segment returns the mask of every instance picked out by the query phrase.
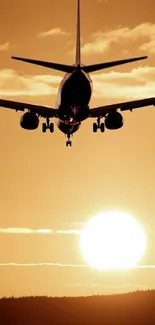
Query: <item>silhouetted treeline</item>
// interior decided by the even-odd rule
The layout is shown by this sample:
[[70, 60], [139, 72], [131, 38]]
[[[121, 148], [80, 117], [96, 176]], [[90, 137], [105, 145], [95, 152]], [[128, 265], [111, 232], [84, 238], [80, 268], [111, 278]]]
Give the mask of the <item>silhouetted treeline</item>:
[[137, 292], [125, 294], [105, 296], [77, 297], [63, 297], [59, 298], [39, 297], [8, 298], [4, 298], [0, 299], [0, 325], [79, 325], [99, 325], [103, 324], [108, 325], [155, 325], [155, 291], [137, 291]]

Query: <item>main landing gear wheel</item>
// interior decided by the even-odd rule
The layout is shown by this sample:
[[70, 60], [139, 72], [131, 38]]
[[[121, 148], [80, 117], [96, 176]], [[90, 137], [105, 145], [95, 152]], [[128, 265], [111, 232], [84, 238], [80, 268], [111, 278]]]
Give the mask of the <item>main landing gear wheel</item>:
[[45, 133], [47, 128], [46, 123], [43, 123], [42, 126], [42, 132]]
[[49, 118], [45, 119], [47, 120], [45, 124], [44, 122], [42, 125], [42, 132], [45, 133], [48, 128], [52, 134], [54, 131], [54, 123], [50, 123], [50, 122]]
[[99, 128], [102, 133], [105, 131], [105, 127], [104, 123], [100, 123], [100, 118], [98, 118], [97, 121], [97, 123], [93, 123], [93, 131], [95, 134], [98, 130]]
[[54, 131], [54, 123], [50, 123], [49, 128], [51, 133], [55, 132]]
[[100, 126], [100, 131], [103, 133], [105, 131], [105, 127], [104, 123], [101, 123]]
[[98, 127], [97, 123], [93, 123], [93, 132], [96, 133], [98, 129]]
[[66, 145], [67, 147], [70, 146], [71, 148], [72, 144], [72, 143], [70, 139], [70, 134], [68, 134], [67, 137]]

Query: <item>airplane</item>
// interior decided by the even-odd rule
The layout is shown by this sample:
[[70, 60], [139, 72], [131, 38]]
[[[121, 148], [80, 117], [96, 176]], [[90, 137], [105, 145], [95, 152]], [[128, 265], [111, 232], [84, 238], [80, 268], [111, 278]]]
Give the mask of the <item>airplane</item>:
[[[64, 133], [67, 137], [66, 146], [72, 146], [71, 137], [74, 133], [78, 131], [83, 121], [89, 118], [96, 118], [96, 122], [93, 123], [93, 132], [95, 133], [99, 130], [103, 133], [106, 128], [110, 130], [115, 130], [121, 128], [124, 123], [123, 116], [119, 111], [133, 110], [134, 109], [151, 105], [155, 105], [155, 98], [149, 98], [103, 106], [92, 108], [89, 105], [92, 93], [92, 82], [89, 73], [116, 66], [141, 60], [146, 59], [147, 56], [133, 58], [90, 65], [83, 65], [81, 62], [81, 43], [80, 20], [80, 0], [77, 0], [77, 21], [76, 44], [76, 53], [75, 64], [71, 65], [49, 62], [12, 56], [13, 59], [36, 65], [45, 67], [63, 72], [65, 72], [65, 75], [61, 82], [58, 90], [56, 107], [55, 108], [30, 104], [26, 103], [0, 99], [0, 106], [6, 108], [14, 109], [16, 111], [22, 111], [25, 113], [21, 116], [20, 125], [23, 129], [30, 130], [34, 130], [38, 128], [40, 120], [40, 117], [45, 119], [45, 121], [42, 125], [42, 132], [46, 132], [48, 128], [52, 134], [54, 131], [54, 123], [49, 120], [54, 117], [56, 124], [60, 131]], [[104, 117], [104, 123], [102, 120]]]

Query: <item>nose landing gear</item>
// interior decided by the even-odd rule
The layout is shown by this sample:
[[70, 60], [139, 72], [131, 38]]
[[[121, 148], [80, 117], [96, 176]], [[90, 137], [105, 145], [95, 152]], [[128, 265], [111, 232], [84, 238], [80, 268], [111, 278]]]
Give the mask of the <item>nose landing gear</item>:
[[67, 148], [69, 145], [71, 148], [72, 144], [72, 141], [70, 139], [71, 134], [67, 134], [67, 139], [66, 144]]

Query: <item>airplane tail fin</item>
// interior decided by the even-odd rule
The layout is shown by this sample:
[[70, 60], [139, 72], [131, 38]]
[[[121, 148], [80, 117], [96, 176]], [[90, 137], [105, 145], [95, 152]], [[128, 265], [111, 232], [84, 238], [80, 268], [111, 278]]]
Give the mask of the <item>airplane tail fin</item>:
[[80, 34], [80, 0], [77, 0], [77, 26], [76, 45], [76, 56], [75, 65], [66, 65], [57, 63], [41, 61], [39, 60], [35, 60], [31, 59], [23, 58], [12, 56], [12, 60], [13, 59], [29, 63], [45, 67], [52, 69], [57, 70], [68, 73], [72, 73], [76, 68], [77, 67], [79, 67], [81, 63], [81, 53]]
[[80, 26], [80, 0], [78, 0], [77, 3], [77, 28], [76, 43], [76, 57], [75, 64], [76, 66], [80, 66], [81, 62], [81, 41], [80, 37], [81, 39]]
[[[33, 64], [38, 65], [52, 69], [57, 70], [68, 73], [72, 73], [77, 68], [81, 67], [81, 43], [80, 36], [81, 38], [80, 27], [80, 0], [77, 0], [77, 26], [76, 45], [76, 54], [75, 65], [68, 65], [50, 62], [48, 62], [36, 60], [24, 58], [16, 57], [11, 57], [16, 60], [22, 61]], [[144, 57], [139, 57], [122, 60], [115, 61], [102, 63], [84, 66], [82, 66], [82, 70], [88, 73], [94, 72], [99, 70], [108, 68], [128, 63], [145, 59], [148, 57], [146, 56], [142, 56]]]

